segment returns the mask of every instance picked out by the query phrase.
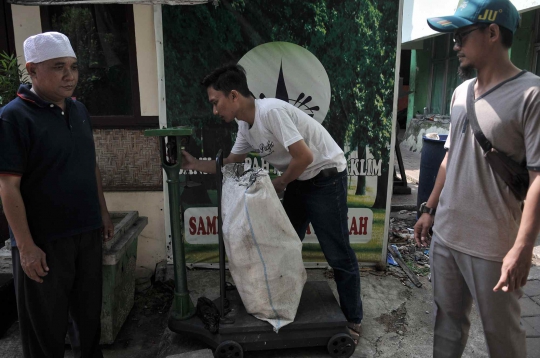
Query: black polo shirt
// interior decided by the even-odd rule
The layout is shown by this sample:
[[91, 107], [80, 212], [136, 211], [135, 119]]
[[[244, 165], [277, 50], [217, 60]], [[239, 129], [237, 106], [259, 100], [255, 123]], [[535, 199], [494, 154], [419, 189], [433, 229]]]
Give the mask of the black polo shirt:
[[21, 175], [21, 192], [32, 237], [37, 244], [54, 239], [78, 234], [99, 228], [102, 224], [95, 172], [96, 162], [92, 128], [89, 115], [85, 106], [76, 100], [66, 99], [65, 114], [60, 107], [43, 100], [30, 90], [31, 85], [21, 85], [18, 92], [18, 97], [0, 110], [0, 175]]

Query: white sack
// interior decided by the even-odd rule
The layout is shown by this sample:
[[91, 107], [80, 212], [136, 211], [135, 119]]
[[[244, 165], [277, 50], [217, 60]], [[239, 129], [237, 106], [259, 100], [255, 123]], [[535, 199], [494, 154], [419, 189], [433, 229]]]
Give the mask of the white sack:
[[287, 215], [277, 195], [267, 172], [263, 170], [248, 170], [242, 175], [237, 175], [239, 170], [243, 172], [243, 164], [227, 164], [223, 169], [222, 215], [224, 243], [229, 262], [230, 271], [247, 312], [262, 320], [269, 322], [276, 332], [282, 327], [293, 322], [307, 276], [301, 255], [302, 244]]

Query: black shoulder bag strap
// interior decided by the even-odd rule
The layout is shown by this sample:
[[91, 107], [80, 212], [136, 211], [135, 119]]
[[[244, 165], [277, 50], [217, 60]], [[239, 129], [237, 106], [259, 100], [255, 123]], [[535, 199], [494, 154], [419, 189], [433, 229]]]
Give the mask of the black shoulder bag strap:
[[[467, 117], [477, 141], [484, 151], [484, 156], [495, 173], [497, 173], [508, 186], [511, 191], [519, 201], [523, 201], [526, 196], [529, 184], [529, 176], [527, 168], [516, 162], [503, 153], [498, 151], [492, 146], [491, 142], [487, 139], [479, 126], [475, 110], [474, 95], [474, 89], [475, 81], [471, 81], [468, 87], [467, 100]], [[501, 86], [504, 82], [489, 91], [490, 92]]]
[[[492, 145], [483, 133], [478, 123], [475, 108], [474, 86], [477, 80], [472, 80], [468, 86], [467, 101], [466, 103], [467, 107], [467, 113], [470, 124], [476, 139], [480, 145], [483, 149], [485, 153], [490, 152], [492, 148]], [[504, 81], [495, 86], [482, 95], [481, 97], [483, 97], [490, 93], [494, 91], [506, 83], [515, 79], [519, 77], [527, 72], [526, 70], [522, 70], [521, 72], [511, 78]]]
[[484, 152], [488, 152], [492, 149], [492, 145], [483, 133], [478, 123], [478, 122], [475, 110], [474, 86], [476, 82], [475, 80], [470, 82], [468, 87], [467, 100], [467, 116], [475, 137], [478, 142], [484, 151]]

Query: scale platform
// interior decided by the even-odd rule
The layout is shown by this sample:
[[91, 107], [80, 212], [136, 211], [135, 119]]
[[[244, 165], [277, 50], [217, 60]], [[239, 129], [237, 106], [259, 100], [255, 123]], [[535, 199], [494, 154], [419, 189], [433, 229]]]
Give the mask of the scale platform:
[[[192, 335], [216, 349], [215, 357], [242, 357], [242, 351], [251, 351], [302, 347], [327, 346], [331, 357], [350, 357], [354, 351], [355, 347], [346, 327], [347, 322], [327, 282], [323, 281], [307, 281], [304, 287], [296, 317], [294, 322], [280, 329], [279, 333], [275, 333], [271, 325], [248, 314], [236, 289], [227, 292], [227, 297], [231, 311], [226, 315], [227, 319], [235, 320], [232, 324], [220, 324], [218, 333], [214, 334], [205, 329], [202, 321], [196, 316], [183, 320], [176, 320], [171, 316], [168, 323], [171, 330], [175, 332]], [[219, 308], [219, 298], [214, 301]]]

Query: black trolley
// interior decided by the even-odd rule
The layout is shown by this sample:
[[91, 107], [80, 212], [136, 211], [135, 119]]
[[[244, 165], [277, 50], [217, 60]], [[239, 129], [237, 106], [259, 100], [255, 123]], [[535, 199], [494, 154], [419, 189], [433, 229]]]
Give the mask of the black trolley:
[[354, 352], [355, 346], [347, 328], [347, 322], [327, 282], [323, 281], [310, 281], [306, 282], [294, 322], [280, 329], [276, 334], [269, 323], [260, 320], [247, 313], [237, 290], [233, 287], [227, 287], [225, 275], [225, 250], [222, 231], [221, 209], [223, 152], [219, 150], [216, 159], [216, 173], [218, 200], [219, 271], [220, 279], [220, 297], [214, 301], [220, 312], [219, 329], [217, 333], [212, 333], [204, 327], [203, 321], [196, 316], [192, 316], [186, 319], [179, 319], [171, 315], [167, 324], [173, 332], [192, 335], [215, 349], [214, 357], [218, 358], [243, 357], [243, 352], [276, 349], [305, 347], [326, 346], [331, 357], [349, 358]]

